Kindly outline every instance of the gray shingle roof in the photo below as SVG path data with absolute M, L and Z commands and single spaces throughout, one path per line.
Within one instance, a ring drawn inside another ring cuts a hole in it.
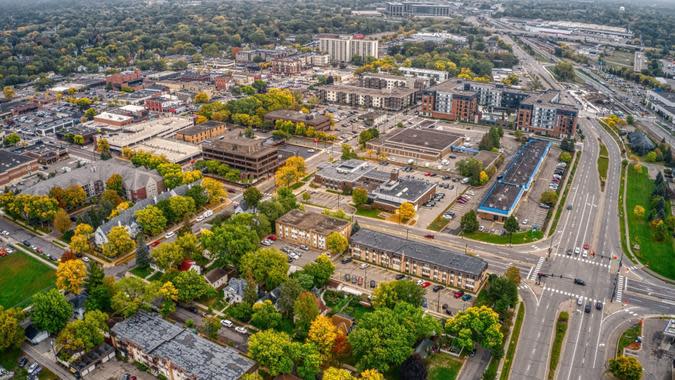
M 401 238 L 396 236 L 362 228 L 351 236 L 351 242 L 373 249 L 402 255 L 403 254 L 417 261 L 422 261 L 434 265 L 444 266 L 450 269 L 478 276 L 482 274 L 487 268 L 487 262 L 482 259 L 458 253 L 439 247 Z
M 243 356 L 232 348 L 219 345 L 201 337 L 190 331 L 163 319 L 156 314 L 141 311 L 133 316 L 113 326 L 111 331 L 118 339 L 132 343 L 140 348 L 148 355 L 170 361 L 174 367 L 180 368 L 184 372 L 191 375 L 196 379 L 215 380 L 234 380 L 238 379 L 255 365 L 255 362 Z

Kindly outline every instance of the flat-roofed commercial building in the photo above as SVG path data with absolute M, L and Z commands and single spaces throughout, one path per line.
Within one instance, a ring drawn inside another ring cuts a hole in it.
M 391 178 L 390 173 L 383 172 L 378 170 L 365 161 L 356 159 L 351 159 L 332 164 L 326 165 L 320 168 L 313 178 L 313 182 L 333 190 L 343 191 L 361 186 L 369 191 L 373 190 L 378 186 L 387 181 Z
M 120 152 L 125 147 L 132 147 L 145 141 L 150 140 L 156 137 L 166 137 L 172 135 L 181 130 L 194 125 L 193 119 L 185 117 L 177 117 L 171 116 L 128 125 L 123 128 L 122 132 L 108 139 L 111 150 Z
M 211 120 L 182 130 L 176 133 L 176 139 L 195 144 L 199 144 L 205 140 L 214 138 L 223 135 L 227 130 L 226 124 L 221 122 Z
M 201 148 L 192 144 L 187 143 L 172 139 L 156 137 L 145 141 L 134 146 L 135 149 L 166 157 L 169 162 L 174 163 L 185 164 L 201 156 Z
M 374 58 L 379 58 L 379 42 L 375 39 L 369 39 L 359 33 L 353 36 L 329 35 L 319 35 L 319 48 L 321 52 L 329 55 L 331 62 L 350 62 L 355 55 L 364 59 L 371 57 Z
M 348 239 L 351 234 L 352 224 L 348 221 L 332 217 L 309 211 L 292 210 L 276 220 L 276 234 L 282 240 L 298 244 L 304 244 L 310 247 L 318 249 L 326 249 L 326 239 L 329 234 L 336 232 Z
M 296 123 L 303 122 L 305 126 L 314 128 L 316 130 L 330 130 L 330 118 L 322 114 L 314 113 L 306 114 L 298 111 L 288 110 L 276 110 L 268 113 L 264 116 L 264 120 L 272 123 L 273 125 L 277 120 L 290 121 Z
M 255 137 L 249 138 L 243 136 L 243 130 L 239 129 L 235 129 L 227 132 L 222 136 L 215 140 L 209 141 L 205 141 L 202 146 L 203 157 L 206 159 L 214 159 L 225 163 L 231 167 L 240 170 L 242 174 L 251 177 L 257 177 L 271 173 L 280 165 L 279 152 L 277 146 L 266 143 L 267 139 Z
M 34 158 L 1 150 L 0 151 L 0 185 L 4 185 L 31 173 L 39 169 L 38 160 Z
M 434 160 L 439 160 L 448 155 L 452 150 L 452 146 L 458 146 L 463 144 L 463 136 L 447 131 L 432 129 L 416 129 L 406 128 L 404 129 L 397 129 L 390 133 L 380 138 L 369 141 L 365 146 L 369 149 L 373 149 L 379 153 L 384 152 L 388 154 L 415 159 Z
M 396 236 L 361 228 L 350 237 L 350 254 L 356 259 L 399 272 L 426 279 L 448 286 L 467 290 L 475 293 L 481 288 L 487 277 L 486 271 L 489 264 L 482 259 L 436 246 L 406 239 Z
M 376 187 L 368 196 L 373 199 L 373 204 L 376 208 L 390 212 L 394 212 L 404 203 L 411 203 L 416 209 L 422 204 L 431 199 L 436 192 L 437 184 L 425 180 L 421 180 L 411 176 L 400 176 L 398 171 L 396 170 L 391 172 L 389 180 Z
M 385 2 L 385 15 L 403 17 L 450 17 L 452 14 L 452 8 L 450 4 L 438 2 L 411 2 L 406 1 L 402 2 Z
M 406 88 L 377 89 L 346 85 L 328 85 L 319 88 L 319 97 L 323 103 L 332 103 L 353 106 L 388 110 L 391 111 L 399 111 L 409 107 L 415 104 L 415 95 L 418 90 Z
M 477 212 L 482 219 L 503 222 L 515 212 L 522 197 L 530 188 L 551 147 L 551 142 L 539 139 L 531 139 L 522 145 L 496 181 L 486 193 L 480 203 Z
M 560 103 L 560 93 L 557 91 L 548 91 L 544 93 L 533 95 L 522 101 L 519 106 L 515 124 L 516 128 L 526 132 L 555 138 L 574 137 L 576 132 L 578 113 L 578 109 L 572 105 Z
M 117 114 L 108 112 L 103 112 L 93 117 L 94 121 L 100 123 L 112 126 L 117 127 L 128 125 L 134 122 L 134 118 L 130 116 L 126 115 Z
M 450 76 L 447 71 L 436 70 L 416 68 L 410 67 L 399 67 L 399 71 L 408 77 L 426 78 L 435 83 L 440 83 L 448 80 Z

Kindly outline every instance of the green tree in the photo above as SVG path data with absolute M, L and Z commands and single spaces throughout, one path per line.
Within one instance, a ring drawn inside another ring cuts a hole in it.
M 205 189 L 200 185 L 196 184 L 186 191 L 185 195 L 193 199 L 195 203 L 195 207 L 198 211 L 209 202 L 209 198 L 207 193 Z
M 258 206 L 258 204 L 262 198 L 263 197 L 261 192 L 255 187 L 253 186 L 249 186 L 243 193 L 243 198 L 248 206 L 254 208 Z
M 165 272 L 173 271 L 177 270 L 178 265 L 183 261 L 186 256 L 184 252 L 178 244 L 169 242 L 163 242 L 151 251 L 151 256 L 153 260 L 160 269 Z
M 405 280 L 398 281 L 380 282 L 373 294 L 373 306 L 377 308 L 382 307 L 386 307 L 392 309 L 400 302 L 406 302 L 414 306 L 418 307 L 422 305 L 425 292 L 424 288 L 416 285 L 413 281 Z
M 257 284 L 263 284 L 268 290 L 272 290 L 282 283 L 287 278 L 288 266 L 287 257 L 276 248 L 261 248 L 256 251 L 248 253 L 241 257 L 240 272 L 251 275 Z
M 346 160 L 358 158 L 358 156 L 355 150 L 348 144 L 342 144 L 341 147 L 341 158 L 342 160 Z
M 310 292 L 304 291 L 298 297 L 294 304 L 293 310 L 296 329 L 296 334 L 299 336 L 304 338 L 308 332 L 312 322 L 320 312 L 317 303 L 316 297 Z
M 262 330 L 267 329 L 276 329 L 281 324 L 282 316 L 276 309 L 269 299 L 264 301 L 255 303 L 252 307 L 253 313 L 250 322 L 252 325 Z
M 295 301 L 304 290 L 298 280 L 294 278 L 289 278 L 280 285 L 280 296 L 277 302 L 277 306 L 282 314 L 287 318 L 291 318 L 293 315 L 293 309 Z
M 203 276 L 192 270 L 180 272 L 171 280 L 178 292 L 178 301 L 186 303 L 194 301 L 192 300 L 200 299 L 212 293 L 213 289 L 206 281 Z
M 634 121 L 634 116 L 632 114 L 628 114 L 626 118 L 626 120 L 627 124 L 632 125 L 633 125 L 635 120 Z
M 340 233 L 336 231 L 329 234 L 326 238 L 326 247 L 333 255 L 337 255 L 341 254 L 345 252 L 349 245 L 348 239 Z
M 149 309 L 153 301 L 159 297 L 159 289 L 161 285 L 159 282 L 146 283 L 140 278 L 133 276 L 125 277 L 114 283 L 113 289 L 113 293 L 111 301 L 111 308 L 116 315 L 128 317 L 134 314 L 140 309 Z
M 47 331 L 52 334 L 55 334 L 64 328 L 66 324 L 73 314 L 73 308 L 66 298 L 56 289 L 50 289 L 50 290 L 38 293 L 33 296 L 33 304 L 30 315 L 32 321 L 38 329 Z
M 135 241 L 130 236 L 128 232 L 124 226 L 116 226 L 111 228 L 107 235 L 108 241 L 107 243 L 103 244 L 102 249 L 104 255 L 111 258 L 117 257 L 129 253 L 135 249 Z
M 420 339 L 439 333 L 441 329 L 439 322 L 432 317 L 424 314 L 421 308 L 403 302 L 396 305 L 394 309 L 384 308 L 377 308 L 374 312 L 365 314 L 356 327 L 349 335 L 348 340 L 352 347 L 353 355 L 357 360 L 356 366 L 361 370 L 368 368 L 374 368 L 382 372 L 386 372 L 391 368 L 398 367 L 413 351 L 413 345 Z
M 368 201 L 368 191 L 364 188 L 358 187 L 352 190 L 352 201 L 357 208 L 367 203 Z
M 149 249 L 142 234 L 138 234 L 136 237 L 136 262 L 137 266 L 142 267 L 148 267 L 149 263 L 150 254 Z
M 572 157 L 571 153 L 566 151 L 562 151 L 559 156 L 559 161 L 570 164 Z
M 13 132 L 6 135 L 3 139 L 3 144 L 6 146 L 13 146 L 17 144 L 21 139 L 19 135 L 17 133 Z
M 20 324 L 24 316 L 22 311 L 17 308 L 11 308 L 6 310 L 0 305 L 0 353 L 10 348 L 16 348 L 21 346 L 25 338 L 24 331 Z
M 520 270 L 515 266 L 511 266 L 505 271 L 504 276 L 506 278 L 517 286 L 520 285 L 521 279 Z
M 637 359 L 633 357 L 629 357 L 621 355 L 613 359 L 609 359 L 609 371 L 620 380 L 641 380 L 643 370 L 640 363 Z
M 559 80 L 564 81 L 572 82 L 576 79 L 576 75 L 573 64 L 569 62 L 563 60 L 554 65 L 553 72 Z
M 193 199 L 187 196 L 173 196 L 169 198 L 169 207 L 173 216 L 177 220 L 184 220 L 194 214 L 196 210 L 195 203 Z
M 546 190 L 541 194 L 540 198 L 540 202 L 546 204 L 550 206 L 553 206 L 557 202 L 558 196 L 557 192 L 552 190 Z
M 97 153 L 98 151 L 100 155 L 100 159 L 105 160 L 111 159 L 112 155 L 110 150 L 110 146 L 106 138 L 99 138 L 96 142 L 96 147 Z
M 203 319 L 202 331 L 205 335 L 211 339 L 216 339 L 221 326 L 220 319 L 216 316 L 212 315 Z
M 504 224 L 504 230 L 509 233 L 509 238 L 511 244 L 512 235 L 519 230 L 519 226 L 518 222 L 515 217 L 516 216 L 510 215 L 506 220 Z
M 476 343 L 493 352 L 498 353 L 502 346 L 503 338 L 503 334 L 500 330 L 499 315 L 493 310 L 485 305 L 480 307 L 471 307 L 458 313 L 447 321 L 445 328 L 447 333 L 454 336 L 456 344 L 466 350 L 471 350 Z
M 320 288 L 326 285 L 336 269 L 334 265 L 328 256 L 322 254 L 313 262 L 308 264 L 304 267 L 302 272 L 304 272 L 311 276 L 313 280 L 313 286 Z
M 123 179 L 120 174 L 114 173 L 106 181 L 106 189 L 115 191 L 120 197 L 125 197 L 126 193 L 124 189 Z
M 289 355 L 289 351 L 292 344 L 290 337 L 285 333 L 272 330 L 264 330 L 252 335 L 249 340 L 248 345 L 248 352 L 249 356 L 267 370 L 270 376 L 275 376 L 286 373 L 292 373 L 294 366 L 293 358 Z
M 224 223 L 209 230 L 202 231 L 201 238 L 202 245 L 209 251 L 216 256 L 217 264 L 221 266 L 232 265 L 238 265 L 241 258 L 245 253 L 255 251 L 258 246 L 260 237 L 258 235 L 253 226 L 228 223 Z
M 161 209 L 154 205 L 149 205 L 144 208 L 137 211 L 134 214 L 136 222 L 141 228 L 144 233 L 149 236 L 154 236 L 164 231 L 167 225 L 167 219 Z
M 104 333 L 108 331 L 107 321 L 108 317 L 106 313 L 98 310 L 94 310 L 86 312 L 83 319 L 70 321 L 59 334 L 56 339 L 56 344 L 61 347 L 61 353 L 65 352 L 67 356 L 77 353 L 81 351 L 87 352 L 104 342 Z
M 475 210 L 471 210 L 462 216 L 460 223 L 460 226 L 463 232 L 467 233 L 471 233 L 476 232 L 479 228 L 479 224 Z

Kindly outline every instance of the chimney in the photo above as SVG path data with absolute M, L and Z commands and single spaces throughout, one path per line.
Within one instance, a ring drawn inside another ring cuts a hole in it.
M 397 181 L 399 177 L 399 170 L 397 169 L 393 169 L 390 174 L 390 180 L 393 181 Z

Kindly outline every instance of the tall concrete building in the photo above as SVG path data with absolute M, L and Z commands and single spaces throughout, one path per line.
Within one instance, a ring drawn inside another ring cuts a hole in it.
M 369 39 L 360 34 L 350 36 L 332 35 L 323 35 L 319 36 L 319 43 L 320 51 L 329 55 L 331 62 L 350 62 L 354 56 L 358 56 L 364 59 L 368 57 L 379 58 L 379 42 L 374 39 Z

